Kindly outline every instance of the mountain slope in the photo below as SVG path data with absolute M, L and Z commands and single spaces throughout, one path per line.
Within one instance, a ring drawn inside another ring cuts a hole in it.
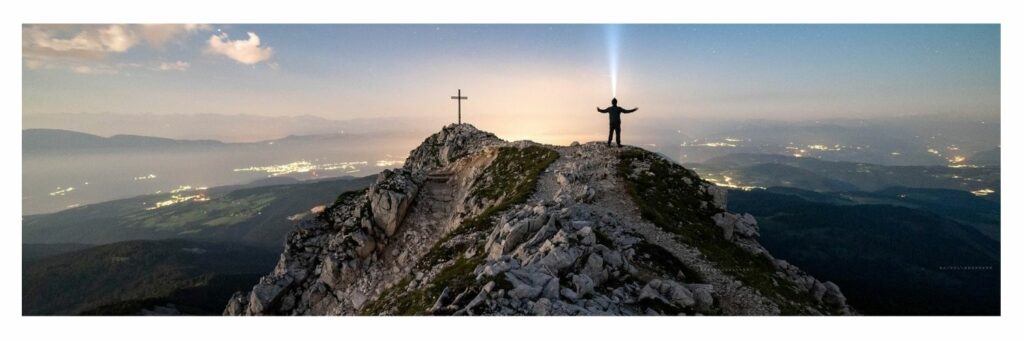
M 240 280 L 249 280 L 272 268 L 276 253 L 271 250 L 234 244 L 171 240 L 156 241 L 130 241 L 98 246 L 39 259 L 25 263 L 22 276 L 22 312 L 26 315 L 73 315 L 103 306 L 125 301 L 168 297 L 183 289 L 198 290 L 213 285 L 226 286 L 228 291 L 206 298 L 211 301 L 227 299 L 231 292 L 239 288 Z M 192 300 L 199 306 L 203 305 L 202 300 Z M 128 313 L 122 309 L 119 313 Z
M 251 244 L 271 248 L 280 248 L 284 237 L 294 226 L 292 219 L 308 214 L 314 206 L 330 203 L 339 192 L 364 188 L 372 181 L 373 177 L 333 179 L 254 187 L 238 186 L 216 187 L 184 195 L 203 194 L 209 201 L 189 201 L 152 209 L 155 203 L 171 199 L 172 194 L 149 195 L 88 205 L 48 214 L 24 216 L 22 226 L 23 243 L 82 243 L 101 244 L 129 240 L 179 238 L 226 241 Z
M 789 263 L 774 258 L 757 242 L 758 228 L 753 216 L 725 212 L 725 191 L 700 179 L 696 174 L 659 155 L 636 148 L 611 149 L 597 143 L 559 147 L 523 141 L 508 143 L 468 125 L 449 125 L 412 151 L 403 168 L 381 173 L 369 190 L 343 193 L 334 205 L 290 234 L 276 268 L 248 292 L 234 295 L 223 312 L 228 315 L 593 315 L 688 314 L 762 315 L 783 314 L 852 314 L 837 285 L 815 279 Z
M 758 216 L 763 234 L 762 242 L 783 257 L 797 263 L 814 274 L 827 277 L 839 283 L 859 311 L 875 315 L 998 315 L 1000 311 L 1000 280 L 999 243 L 950 218 L 908 205 L 847 202 L 847 194 L 814 193 L 815 198 L 799 190 L 763 190 L 730 192 L 730 204 Z M 907 193 L 906 197 L 921 196 L 942 190 L 914 190 L 893 188 L 891 193 Z M 865 196 L 852 196 L 859 202 Z M 986 203 L 985 199 L 974 199 Z

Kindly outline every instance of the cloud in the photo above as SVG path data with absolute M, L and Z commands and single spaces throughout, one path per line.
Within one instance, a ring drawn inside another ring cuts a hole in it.
M 47 57 L 88 58 L 103 58 L 107 53 L 116 52 L 124 52 L 136 45 L 139 40 L 133 29 L 127 25 L 110 25 L 104 26 L 90 25 L 78 30 L 69 30 L 67 26 L 59 25 L 57 26 L 31 26 L 23 29 L 23 54 L 28 56 Z
M 177 61 L 173 63 L 162 62 L 158 67 L 157 65 L 156 70 L 163 71 L 186 71 L 190 67 L 190 63 L 182 61 Z
M 270 59 L 273 53 L 272 47 L 260 47 L 260 39 L 254 32 L 248 32 L 248 40 L 230 40 L 225 32 L 218 35 L 212 35 L 209 40 L 209 44 L 207 50 L 210 53 L 223 55 L 242 64 L 251 65 Z
M 98 74 L 115 74 L 119 73 L 119 70 L 106 65 L 101 64 L 96 66 L 92 66 L 82 65 L 72 66 L 69 68 L 71 72 L 79 74 L 93 75 Z
M 99 39 L 106 50 L 114 52 L 123 52 L 134 46 L 139 40 L 135 33 L 131 30 L 121 25 L 112 25 L 104 29 L 99 30 Z
M 22 55 L 24 67 L 30 70 L 59 69 L 81 74 L 106 74 L 115 73 L 122 68 L 131 68 L 131 64 L 109 62 L 108 57 L 123 53 L 137 47 L 142 42 L 153 48 L 160 48 L 169 42 L 179 40 L 191 34 L 211 29 L 210 25 L 192 24 L 153 24 L 133 25 L 121 24 L 99 25 L 51 25 L 23 25 Z M 164 71 L 184 71 L 190 66 L 186 61 L 171 64 L 149 67 L 150 69 Z
M 138 29 L 143 39 L 149 46 L 158 48 L 162 47 L 169 42 L 199 31 L 207 31 L 212 29 L 210 25 L 202 24 L 142 24 Z

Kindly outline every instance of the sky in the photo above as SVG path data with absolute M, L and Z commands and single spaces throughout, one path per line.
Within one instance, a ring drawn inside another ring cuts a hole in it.
M 188 114 L 195 113 L 248 114 L 271 116 L 313 115 L 333 119 L 400 117 L 454 120 L 456 104 L 450 98 L 459 88 L 469 99 L 463 103 L 463 119 L 505 134 L 518 135 L 578 131 L 604 125 L 594 108 L 608 106 L 614 69 L 619 105 L 642 109 L 633 115 L 654 118 L 712 118 L 793 120 L 939 114 L 998 119 L 1000 108 L 1000 29 L 998 25 L 346 25 L 130 25 L 23 25 L 23 115 L 46 113 Z

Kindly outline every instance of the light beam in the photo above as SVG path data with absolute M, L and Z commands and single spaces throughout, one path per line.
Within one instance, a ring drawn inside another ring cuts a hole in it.
M 617 82 L 619 54 L 619 25 L 611 24 L 605 26 L 606 40 L 609 68 L 610 83 L 612 95 L 612 97 L 615 97 L 617 92 Z

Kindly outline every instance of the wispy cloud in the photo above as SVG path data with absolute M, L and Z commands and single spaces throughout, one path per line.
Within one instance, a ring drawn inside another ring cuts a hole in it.
M 140 30 L 143 40 L 152 47 L 162 47 L 167 43 L 178 39 L 189 34 L 202 31 L 207 31 L 212 29 L 211 25 L 201 24 L 146 24 L 141 26 Z
M 161 48 L 169 42 L 178 40 L 190 34 L 211 29 L 209 25 L 189 24 L 148 24 L 142 25 L 113 24 L 109 25 L 23 25 L 22 51 L 24 66 L 29 70 L 52 69 L 63 69 L 78 74 L 117 73 L 119 67 L 129 64 L 113 64 L 104 61 L 110 56 L 123 53 L 137 47 L 141 41 L 154 48 Z M 183 71 L 188 68 L 188 62 L 183 65 L 175 64 L 166 66 L 171 70 Z M 154 70 L 165 68 L 154 67 Z
M 178 61 L 171 63 L 163 62 L 154 69 L 162 71 L 186 71 L 190 67 L 190 63 L 182 61 Z
M 95 66 L 79 65 L 70 67 L 70 71 L 79 74 L 93 75 L 100 74 L 115 74 L 119 72 L 117 68 L 102 64 Z
M 227 34 L 223 32 L 217 35 L 213 35 L 209 38 L 207 51 L 210 53 L 223 55 L 242 64 L 251 65 L 259 63 L 270 59 L 273 53 L 272 47 L 260 47 L 261 43 L 259 36 L 252 32 L 248 32 L 248 39 L 244 40 L 230 40 Z

